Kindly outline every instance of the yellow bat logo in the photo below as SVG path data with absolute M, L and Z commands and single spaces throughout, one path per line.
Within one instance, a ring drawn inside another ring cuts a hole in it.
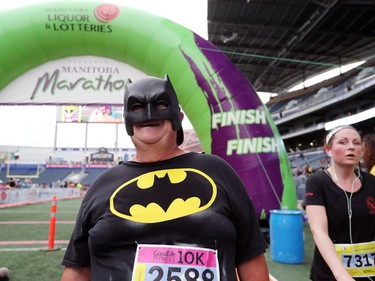
M 190 168 L 182 168 L 178 169 L 169 169 L 150 172 L 141 175 L 123 184 L 115 190 L 110 199 L 110 209 L 113 214 L 124 219 L 144 223 L 155 223 L 167 221 L 179 218 L 203 211 L 211 206 L 216 199 L 217 191 L 217 186 L 211 177 L 199 170 Z

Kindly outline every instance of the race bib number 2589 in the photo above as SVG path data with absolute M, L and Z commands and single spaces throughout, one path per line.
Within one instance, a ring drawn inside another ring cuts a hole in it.
M 215 250 L 202 248 L 190 247 L 170 246 L 158 245 L 140 244 L 138 246 L 134 266 L 132 281 L 189 281 L 220 281 L 218 266 L 217 253 Z

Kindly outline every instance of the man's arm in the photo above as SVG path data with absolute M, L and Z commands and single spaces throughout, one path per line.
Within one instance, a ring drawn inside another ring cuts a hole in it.
M 264 254 L 257 256 L 252 259 L 241 264 L 237 268 L 240 281 L 269 281 L 269 274 L 268 269 L 264 255 L 262 255 Z
M 82 267 L 78 268 L 70 267 L 65 267 L 65 268 L 62 275 L 61 281 L 90 281 L 90 267 Z

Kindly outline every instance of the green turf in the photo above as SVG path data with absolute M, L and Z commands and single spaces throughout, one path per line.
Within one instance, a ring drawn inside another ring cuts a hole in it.
M 4 252 L 0 252 L 0 264 L 9 268 L 10 272 L 9 275 L 10 281 L 24 281 L 28 280 L 51 281 L 56 281 L 60 280 L 63 268 L 60 263 L 65 252 L 61 250 L 57 251 L 22 251 Z
M 10 281 L 23 281 L 27 280 L 50 281 L 59 281 L 63 270 L 61 265 L 61 261 L 64 254 L 66 245 L 60 245 L 56 242 L 54 247 L 62 249 L 54 251 L 45 251 L 48 245 L 0 245 L 0 267 L 8 267 L 10 271 Z M 314 246 L 310 231 L 306 223 L 304 231 L 305 235 L 304 251 L 305 253 L 304 259 L 304 263 L 296 265 L 280 263 L 272 260 L 269 248 L 266 254 L 266 258 L 270 273 L 279 281 L 295 280 L 298 281 L 308 281 L 309 270 L 312 259 L 313 246 Z M 14 224 L 10 225 L 2 224 L 0 227 L 0 241 L 35 240 L 48 240 L 49 224 L 44 224 L 35 225 L 33 224 Z M 0 221 L 49 221 L 50 217 L 50 202 L 16 207 L 4 209 L 0 209 Z M 59 200 L 57 204 L 57 221 L 74 221 L 81 201 L 80 199 L 72 199 L 70 200 Z M 55 240 L 69 240 L 74 224 L 61 224 L 57 223 L 56 227 Z
M 60 280 L 63 268 L 60 263 L 65 252 L 66 244 L 60 245 L 55 242 L 56 251 L 46 250 L 48 245 L 0 245 L 0 267 L 6 266 L 10 271 L 10 281 L 24 281 L 28 280 L 51 281 Z M 6 225 L 4 224 L 0 226 L 0 241 L 35 240 L 49 240 L 49 224 L 14 224 Z M 50 202 L 9 208 L 4 209 L 0 209 L 0 221 L 50 221 Z M 56 221 L 74 221 L 81 201 L 80 199 L 73 199 L 69 200 L 59 200 L 57 204 Z M 55 240 L 69 240 L 74 224 L 61 224 L 57 223 L 55 231 Z

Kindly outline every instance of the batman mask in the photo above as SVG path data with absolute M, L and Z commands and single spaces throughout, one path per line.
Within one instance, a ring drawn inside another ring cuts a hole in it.
M 183 137 L 182 120 L 180 114 L 180 109 L 176 93 L 167 74 L 164 79 L 162 79 L 155 77 L 145 77 L 133 83 L 130 79 L 125 87 L 124 104 L 124 116 L 127 133 L 130 137 L 134 135 L 133 126 L 135 124 L 150 120 L 171 120 L 173 130 L 177 132 L 177 145 L 180 145 L 183 141 Z

